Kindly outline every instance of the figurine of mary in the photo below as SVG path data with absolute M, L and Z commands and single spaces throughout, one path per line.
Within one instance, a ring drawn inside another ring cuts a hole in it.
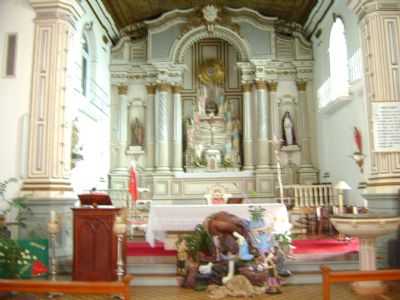
M 294 128 L 294 124 L 291 116 L 289 112 L 290 111 L 286 111 L 282 119 L 282 129 L 283 145 L 285 146 L 296 145 L 296 140 Z

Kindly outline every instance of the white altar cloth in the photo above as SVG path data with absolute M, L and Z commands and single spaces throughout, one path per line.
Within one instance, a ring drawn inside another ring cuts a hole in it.
M 251 218 L 248 210 L 250 206 L 262 206 L 265 210 L 264 218 L 266 226 L 272 226 L 273 233 L 284 233 L 290 230 L 291 226 L 288 219 L 288 213 L 285 205 L 277 203 L 267 203 L 265 204 L 234 204 L 212 205 L 151 205 L 146 233 L 146 240 L 150 245 L 154 246 L 156 240 L 161 241 L 165 241 L 167 232 L 172 231 L 193 231 L 198 224 L 202 224 L 206 217 L 214 213 L 221 211 L 225 211 L 247 220 Z

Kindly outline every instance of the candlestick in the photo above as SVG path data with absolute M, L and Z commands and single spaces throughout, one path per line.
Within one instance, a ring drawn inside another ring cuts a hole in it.
M 355 206 L 353 206 L 353 214 L 356 215 L 358 214 L 358 208 Z
M 56 211 L 52 210 L 50 212 L 50 221 L 52 222 L 56 222 L 57 218 L 57 216 Z
M 124 273 L 124 264 L 122 251 L 124 235 L 125 235 L 127 227 L 123 220 L 124 219 L 120 216 L 116 216 L 113 228 L 114 233 L 117 235 L 117 268 L 116 273 L 119 281 L 120 280 L 121 281 L 123 277 Z

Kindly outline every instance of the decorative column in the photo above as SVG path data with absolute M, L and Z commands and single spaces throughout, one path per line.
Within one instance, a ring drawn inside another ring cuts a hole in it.
M 129 86 L 125 85 L 118 86 L 119 104 L 119 149 L 118 170 L 128 170 L 129 165 L 126 161 L 126 154 L 125 154 L 128 144 L 128 96 L 127 98 L 128 92 L 128 87 Z
M 154 168 L 154 154 L 155 156 L 154 149 L 154 104 L 155 98 L 156 86 L 152 85 L 146 86 L 147 91 L 146 118 L 145 123 L 146 121 L 145 134 L 145 141 L 146 163 L 146 170 L 151 172 Z
M 398 198 L 398 192 L 400 184 L 400 153 L 398 129 L 394 129 L 399 120 L 400 100 L 399 78 L 400 64 L 400 2 L 391 0 L 348 0 L 348 4 L 359 19 L 360 35 L 363 58 L 364 74 L 366 89 L 366 104 L 369 115 L 367 127 L 368 131 L 364 136 L 370 138 L 366 155 L 370 164 L 369 168 L 367 194 L 384 194 L 386 201 L 393 197 Z M 400 213 L 400 202 L 396 200 L 396 209 Z M 383 205 L 384 199 L 380 199 L 381 205 Z
M 27 177 L 23 184 L 22 191 L 34 198 L 67 198 L 73 195 L 69 177 L 71 153 L 71 129 L 69 117 L 66 112 L 70 104 L 66 87 L 67 81 L 67 73 L 71 64 L 71 45 L 75 31 L 75 24 L 83 14 L 77 1 L 69 0 L 50 0 L 46 1 L 30 0 L 31 4 L 36 13 L 35 24 L 34 45 L 32 75 L 32 87 L 30 103 L 30 123 Z
M 172 86 L 173 100 L 173 138 L 172 136 L 173 142 L 173 171 L 182 171 L 182 162 L 183 158 L 182 155 L 183 151 L 182 142 L 182 109 L 181 92 L 182 86 Z
M 156 130 L 156 170 L 161 172 L 165 171 L 169 172 L 169 125 L 170 121 L 169 116 L 169 101 L 171 90 L 171 85 L 164 83 L 158 85 L 158 90 L 155 108 L 156 110 L 156 118 L 155 122 Z
M 252 99 L 251 95 L 252 89 L 252 83 L 242 83 L 243 99 L 243 105 L 244 115 L 243 120 L 244 124 L 243 129 L 243 151 L 244 161 L 243 170 L 254 170 L 253 151 L 253 147 L 252 124 Z
M 281 131 L 280 124 L 279 113 L 277 99 L 277 92 L 278 82 L 276 81 L 271 81 L 268 83 L 270 95 L 270 106 L 271 108 L 269 117 L 270 119 L 270 129 L 271 127 L 270 134 L 271 132 L 270 141 L 275 135 L 278 139 L 280 136 L 280 129 Z M 273 145 L 271 142 L 270 144 L 271 162 L 275 164 L 276 162 L 276 156 L 272 155 L 273 151 Z
M 299 109 L 301 113 L 299 133 L 301 137 L 300 146 L 301 144 L 301 167 L 308 167 L 306 168 L 312 167 L 311 161 L 310 142 L 310 137 L 309 126 L 308 119 L 309 121 L 308 108 L 307 97 L 306 92 L 307 82 L 302 80 L 296 82 L 298 93 Z
M 268 124 L 269 108 L 267 88 L 267 85 L 265 81 L 256 81 L 256 85 L 257 95 L 256 93 L 258 115 L 257 122 L 258 122 L 257 143 L 257 162 L 256 169 L 265 169 L 269 167 L 270 152 L 269 145 L 268 135 L 269 128 Z

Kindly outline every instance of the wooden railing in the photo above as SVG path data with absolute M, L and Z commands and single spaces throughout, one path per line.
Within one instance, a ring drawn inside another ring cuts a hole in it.
M 289 197 L 292 198 L 293 209 L 294 208 L 318 207 L 329 206 L 334 206 L 336 202 L 336 196 L 331 184 L 326 184 L 320 185 L 290 185 L 284 186 L 284 188 Z
M 0 291 L 10 292 L 13 291 L 37 293 L 41 294 L 46 293 L 84 294 L 102 294 L 115 295 L 113 294 L 121 295 L 126 300 L 130 300 L 129 282 L 134 278 L 130 275 L 126 275 L 122 281 L 107 282 L 105 281 L 64 281 L 36 280 L 10 280 L 0 279 Z
M 343 282 L 366 281 L 380 280 L 385 281 L 391 281 L 400 280 L 400 269 L 385 270 L 375 271 L 337 271 L 333 272 L 328 266 L 321 266 L 322 277 L 323 281 L 323 300 L 331 300 L 331 284 L 336 283 Z

